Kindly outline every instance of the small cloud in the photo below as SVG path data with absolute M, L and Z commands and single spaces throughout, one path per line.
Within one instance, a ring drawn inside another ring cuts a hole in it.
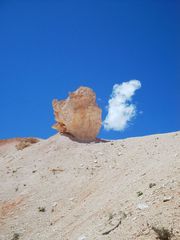
M 127 82 L 123 82 L 122 84 L 115 84 L 113 87 L 111 98 L 109 99 L 107 109 L 108 109 L 108 113 L 103 123 L 105 129 L 108 130 L 120 131 L 124 130 L 127 126 L 129 121 L 136 115 L 136 106 L 130 102 L 132 102 L 132 97 L 135 93 L 135 91 L 141 87 L 141 85 L 140 81 L 136 80 L 131 80 Z

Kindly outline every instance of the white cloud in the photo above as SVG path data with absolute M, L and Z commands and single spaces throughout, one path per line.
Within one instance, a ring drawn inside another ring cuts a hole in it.
M 135 91 L 141 87 L 141 85 L 140 81 L 136 80 L 131 80 L 127 82 L 123 82 L 122 84 L 115 84 L 113 87 L 111 98 L 109 99 L 107 109 L 108 109 L 108 113 L 103 123 L 105 129 L 108 130 L 122 131 L 123 130 L 127 127 L 128 123 L 136 114 L 136 107 L 132 102 L 132 96 L 134 95 Z

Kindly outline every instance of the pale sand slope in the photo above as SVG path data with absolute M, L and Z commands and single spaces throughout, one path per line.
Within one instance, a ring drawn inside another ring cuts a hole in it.
M 172 239 L 180 239 L 180 132 L 128 139 L 102 143 L 94 143 L 86 144 L 75 142 L 58 134 L 48 139 L 35 144 L 22 150 L 16 150 L 14 141 L 0 145 L 0 240 L 9 240 L 13 239 L 34 240 L 105 240 L 109 239 L 116 240 L 156 240 L 156 235 L 151 226 L 173 229 Z M 141 191 L 144 194 L 138 197 L 137 191 Z M 149 183 L 157 184 L 150 188 Z

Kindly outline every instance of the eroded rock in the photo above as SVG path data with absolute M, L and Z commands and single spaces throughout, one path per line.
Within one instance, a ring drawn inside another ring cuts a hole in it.
M 101 127 L 102 120 L 101 119 L 101 113 L 102 113 L 101 109 L 97 106 L 96 101 L 96 96 L 92 89 L 85 87 L 79 87 L 75 92 L 69 93 L 69 97 L 65 100 L 60 100 L 59 102 L 56 98 L 52 103 L 56 122 L 52 127 L 62 134 L 70 134 L 78 140 L 87 142 L 95 140 L 98 133 Z

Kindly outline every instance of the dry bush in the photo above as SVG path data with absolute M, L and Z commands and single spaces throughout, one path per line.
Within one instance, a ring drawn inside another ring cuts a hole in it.
M 10 240 L 19 240 L 20 235 L 18 234 L 20 233 L 14 233 L 13 238 Z
M 171 240 L 173 234 L 172 233 L 172 228 L 170 232 L 169 230 L 164 228 L 165 227 L 160 228 L 152 227 L 152 228 L 156 234 L 158 239 L 161 240 Z
M 22 150 L 27 147 L 32 145 L 33 144 L 37 143 L 38 141 L 39 143 L 39 140 L 35 138 L 23 138 L 25 139 L 21 139 L 19 143 L 16 145 L 16 149 L 18 150 Z

